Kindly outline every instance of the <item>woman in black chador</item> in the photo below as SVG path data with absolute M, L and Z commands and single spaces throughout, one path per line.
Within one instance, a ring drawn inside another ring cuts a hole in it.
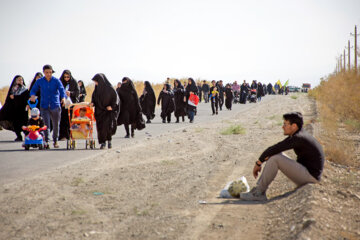
M 60 78 L 60 80 L 62 83 L 66 93 L 67 99 L 69 96 L 73 104 L 79 102 L 79 87 L 77 82 L 73 77 L 70 71 L 68 70 L 64 70 Z M 63 106 L 62 105 L 61 116 L 59 134 L 59 138 L 60 140 L 69 139 L 70 135 L 70 126 L 69 122 L 68 109 L 67 109 Z
M 185 98 L 187 105 L 187 110 L 188 116 L 190 120 L 190 123 L 193 123 L 196 110 L 196 106 L 190 105 L 188 102 L 191 93 L 192 94 L 198 95 L 198 89 L 195 82 L 192 78 L 188 78 L 188 84 L 186 87 Z
M 120 101 L 118 96 L 115 90 L 104 74 L 98 72 L 92 79 L 95 83 L 95 88 L 92 97 L 91 105 L 95 107 L 95 117 L 97 130 L 98 140 L 100 145 L 100 149 L 104 149 L 106 145 L 106 141 L 108 141 L 108 149 L 112 148 L 111 139 L 112 141 L 112 135 L 116 134 L 117 126 L 117 119 L 119 114 L 120 106 Z
M 228 110 L 231 110 L 232 106 L 233 97 L 234 97 L 232 89 L 230 85 L 231 84 L 227 84 L 225 90 L 225 97 L 226 95 L 225 105 Z
M 86 89 L 82 80 L 80 80 L 78 81 L 79 91 L 79 102 L 85 102 L 85 98 L 87 94 Z
M 146 117 L 147 118 L 147 122 L 145 123 L 151 123 L 151 121 L 155 116 L 155 112 L 156 100 L 155 96 L 154 91 L 150 83 L 151 82 L 145 81 L 144 86 L 143 94 L 140 96 L 140 100 L 141 108 L 143 113 Z
M 161 102 L 161 110 L 162 108 L 161 114 L 162 122 L 165 123 L 166 123 L 166 119 L 169 124 L 171 121 L 171 114 L 174 110 L 174 103 L 173 96 L 174 96 L 172 91 L 171 88 L 170 84 L 164 84 L 163 90 L 160 92 L 157 103 L 160 104 L 160 100 Z
M 37 72 L 34 77 L 31 83 L 29 89 L 29 93 L 37 80 L 43 77 L 43 74 L 41 72 Z M 39 90 L 36 94 L 38 102 L 36 106 L 36 108 L 40 109 L 40 92 Z
M 28 120 L 28 112 L 26 108 L 27 104 L 27 100 L 29 99 L 29 92 L 25 85 L 23 78 L 19 75 L 16 75 L 13 80 L 11 84 L 4 104 L 0 111 L 0 125 L 5 129 L 10 130 L 15 132 L 17 137 L 14 141 L 22 141 L 22 136 L 21 134 L 22 130 L 22 126 L 26 125 Z
M 179 118 L 182 117 L 182 121 L 184 122 L 185 121 L 184 117 L 186 116 L 186 103 L 184 100 L 184 96 L 185 92 L 184 88 L 181 83 L 178 79 L 175 79 L 174 84 L 174 91 L 173 89 L 174 95 L 175 111 L 174 113 L 177 120 L 176 119 L 176 123 L 179 123 Z
M 138 118 L 141 118 L 141 108 L 136 90 L 134 85 L 132 81 L 127 77 L 122 78 L 122 84 L 118 92 L 120 98 L 121 104 L 119 117 L 117 121 L 118 125 L 124 124 L 125 129 L 126 133 L 125 139 L 130 137 L 129 129 L 129 125 L 131 125 L 131 136 L 134 137 L 134 132 Z

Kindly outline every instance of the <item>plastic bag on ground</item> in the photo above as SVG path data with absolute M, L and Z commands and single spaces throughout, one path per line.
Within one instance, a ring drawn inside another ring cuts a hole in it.
M 238 179 L 227 183 L 227 184 L 224 189 L 221 190 L 220 195 L 221 198 L 239 198 L 241 192 L 248 192 L 250 191 L 250 187 L 248 183 L 246 178 L 243 175 L 242 177 Z

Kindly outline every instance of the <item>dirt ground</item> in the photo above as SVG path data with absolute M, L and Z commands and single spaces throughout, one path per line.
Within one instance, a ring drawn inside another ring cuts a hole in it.
M 360 239 L 360 223 L 359 170 L 345 167 L 327 162 L 325 168 L 321 184 L 307 186 L 294 190 L 294 186 L 282 174 L 278 175 L 268 192 L 269 201 L 265 203 L 251 203 L 233 199 L 218 199 L 219 193 L 227 182 L 245 175 L 251 187 L 256 183 L 251 173 L 254 162 L 265 148 L 283 139 L 281 126 L 283 113 L 291 111 L 301 111 L 304 115 L 308 130 L 316 135 L 317 124 L 313 120 L 317 118 L 314 102 L 305 95 L 298 93 L 297 98 L 289 96 L 279 96 L 267 102 L 256 104 L 247 114 L 238 114 L 228 119 L 219 121 L 209 118 L 209 122 L 191 125 L 186 130 L 178 130 L 156 137 L 150 137 L 142 141 L 135 140 L 133 144 L 104 151 L 101 157 L 92 158 L 30 178 L 10 184 L 0 186 L 0 239 Z M 225 129 L 235 125 L 241 125 L 246 132 L 238 135 L 224 135 L 220 133 Z M 289 155 L 294 156 L 292 151 Z

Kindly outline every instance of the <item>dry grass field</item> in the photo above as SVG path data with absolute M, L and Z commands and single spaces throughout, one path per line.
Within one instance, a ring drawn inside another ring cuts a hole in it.
M 322 80 L 319 86 L 309 92 L 310 96 L 313 96 L 317 100 L 319 116 L 319 120 L 325 131 L 324 132 L 326 137 L 322 141 L 325 146 L 325 152 L 329 159 L 337 163 L 353 166 L 359 166 L 359 154 L 356 150 L 358 147 L 358 141 L 351 136 L 357 135 L 360 131 L 360 75 L 353 72 L 341 72 L 341 73 L 329 75 L 326 79 Z
M 94 89 L 94 84 L 91 83 L 86 86 L 87 95 L 86 97 L 86 101 L 89 102 L 91 101 L 91 96 Z M 1 104 L 4 104 L 5 100 L 9 87 L 7 86 L 0 89 L 0 100 Z M 134 84 L 136 89 L 139 96 L 141 95 L 144 87 L 144 82 L 142 81 L 134 81 Z M 158 96 L 163 87 L 163 83 L 155 83 L 157 84 L 152 84 L 156 97 Z M 186 81 L 187 83 L 187 78 L 182 78 L 180 79 L 179 79 L 182 83 L 183 85 Z M 173 87 L 174 83 L 175 78 L 171 78 L 169 82 Z M 199 84 L 201 80 L 200 79 L 196 79 L 196 82 Z M 113 87 L 116 88 L 116 86 Z

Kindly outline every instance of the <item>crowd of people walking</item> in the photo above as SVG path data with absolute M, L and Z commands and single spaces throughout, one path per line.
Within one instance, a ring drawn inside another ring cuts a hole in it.
M 112 147 L 111 140 L 119 125 L 124 125 L 126 134 L 125 138 L 135 137 L 135 129 L 141 130 L 145 124 L 143 118 L 143 114 L 148 125 L 155 117 L 155 110 L 156 104 L 161 105 L 161 115 L 162 123 L 170 123 L 174 112 L 175 123 L 184 122 L 186 116 L 192 124 L 197 113 L 197 102 L 192 99 L 197 98 L 199 102 L 210 103 L 209 111 L 216 116 L 224 107 L 230 111 L 234 103 L 246 104 L 248 102 L 259 102 L 267 94 L 273 94 L 279 90 L 273 87 L 271 83 L 267 85 L 253 80 L 251 84 L 245 81 L 240 86 L 236 81 L 232 84 L 224 84 L 222 80 L 216 81 L 212 79 L 210 86 L 206 80 L 197 83 L 190 77 L 183 83 L 177 79 L 167 79 L 161 91 L 157 97 L 151 83 L 145 80 L 143 92 L 139 97 L 132 80 L 125 76 L 115 89 L 103 73 L 98 73 L 91 79 L 95 84 L 95 88 L 92 94 L 90 106 L 94 106 L 98 140 L 101 149 L 105 149 L 107 141 L 108 149 Z M 59 147 L 58 141 L 70 139 L 70 127 L 68 111 L 64 104 L 66 100 L 72 103 L 84 102 L 87 95 L 83 80 L 76 81 L 70 70 L 64 70 L 59 80 L 53 76 L 54 71 L 51 65 L 45 65 L 42 72 L 36 73 L 28 90 L 21 75 L 16 75 L 11 83 L 4 106 L 0 109 L 0 127 L 16 132 L 16 141 L 23 141 L 22 132 L 22 127 L 28 123 L 29 100 L 38 109 L 47 128 L 44 133 L 45 146 L 49 149 L 49 135 L 52 130 L 53 145 L 55 149 Z

